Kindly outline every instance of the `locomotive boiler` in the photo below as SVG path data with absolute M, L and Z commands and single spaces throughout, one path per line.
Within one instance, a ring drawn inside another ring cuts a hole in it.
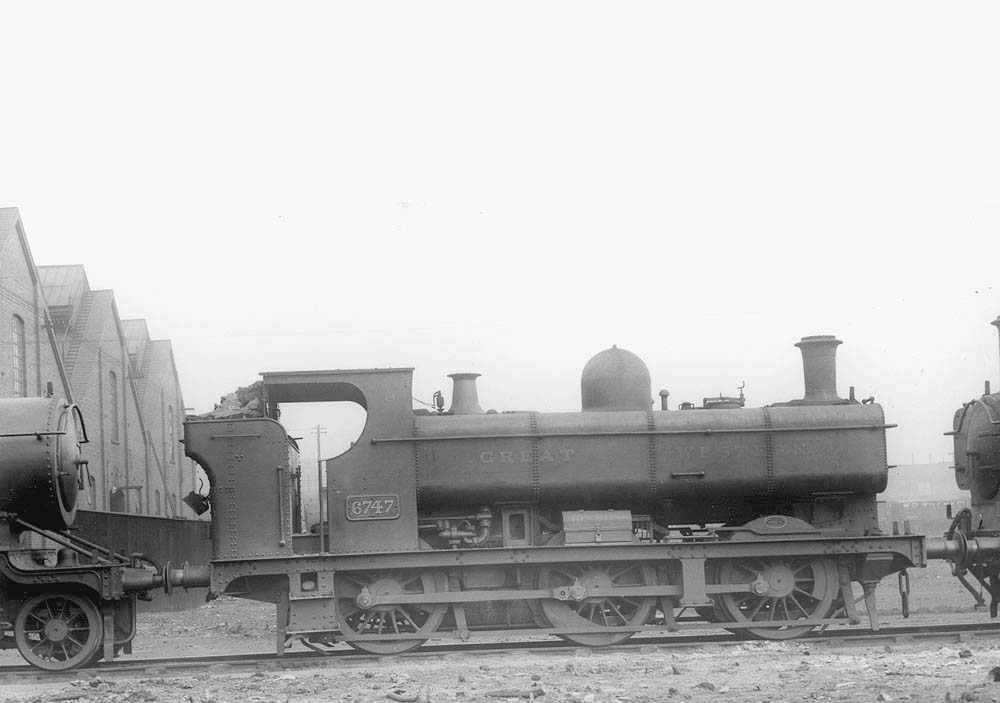
M 884 418 L 880 405 L 837 395 L 835 353 L 840 341 L 828 335 L 801 339 L 805 387 L 804 397 L 760 408 L 747 408 L 744 396 L 712 398 L 674 410 L 652 409 L 649 372 L 636 355 L 613 347 L 590 360 L 581 379 L 582 410 L 576 413 L 482 412 L 473 374 L 455 374 L 451 410 L 413 411 L 411 368 L 264 373 L 263 392 L 267 417 L 187 422 L 184 447 L 210 477 L 214 536 L 210 591 L 277 603 L 279 652 L 296 639 L 315 649 L 341 642 L 375 653 L 405 652 L 431 637 L 524 632 L 554 635 L 591 647 L 619 642 L 641 631 L 720 627 L 761 638 L 787 639 L 824 626 L 859 622 L 862 614 L 877 628 L 876 585 L 889 574 L 925 565 L 927 557 L 1000 553 L 985 534 L 957 533 L 929 544 L 922 535 L 882 533 L 875 502 L 887 479 Z M 319 535 L 292 535 L 298 452 L 277 420 L 282 402 L 353 401 L 367 410 L 366 427 L 348 452 L 326 462 L 327 514 Z
M 417 507 L 421 512 L 446 511 L 455 507 L 517 502 L 562 510 L 629 510 L 643 514 L 664 525 L 740 522 L 781 510 L 797 510 L 804 519 L 814 520 L 817 500 L 843 507 L 847 496 L 871 496 L 885 489 L 887 477 L 883 413 L 879 405 L 840 399 L 835 392 L 834 350 L 839 341 L 831 337 L 811 337 L 799 342 L 806 364 L 805 398 L 786 404 L 748 410 L 740 399 L 707 399 L 699 411 L 651 411 L 649 373 L 638 356 L 614 347 L 597 355 L 586 365 L 581 379 L 582 413 L 483 413 L 478 404 L 471 374 L 456 374 L 453 405 L 449 414 L 415 416 L 412 432 L 404 437 L 372 437 L 376 445 L 402 441 L 415 446 Z M 859 532 L 877 525 L 856 518 Z M 825 514 L 820 521 L 847 519 L 843 510 L 839 519 Z
M 115 554 L 71 534 L 79 491 L 87 474 L 81 446 L 88 441 L 79 408 L 55 397 L 0 399 L 0 619 L 3 629 L 0 648 L 16 648 L 28 663 L 46 670 L 65 670 L 103 658 L 110 660 L 120 651 L 130 652 L 136 624 L 136 598 L 139 593 L 164 584 L 163 573 L 157 574 L 136 555 L 131 557 Z

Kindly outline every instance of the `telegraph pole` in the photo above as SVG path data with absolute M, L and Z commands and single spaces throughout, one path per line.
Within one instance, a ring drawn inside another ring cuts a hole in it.
M 998 315 L 998 316 L 995 320 L 991 322 L 991 325 L 996 326 L 999 333 L 1000 331 L 1000 315 Z
M 319 530 L 319 549 L 320 553 L 324 552 L 324 535 L 325 531 L 324 524 L 323 497 L 323 471 L 321 443 L 321 435 L 326 433 L 326 429 L 318 424 L 310 430 L 316 434 L 317 444 L 317 472 L 318 482 L 317 486 L 318 498 Z

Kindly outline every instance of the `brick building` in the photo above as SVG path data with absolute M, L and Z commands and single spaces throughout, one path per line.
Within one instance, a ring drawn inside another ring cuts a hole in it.
M 13 208 L 0 208 L 0 326 L 2 343 L 0 347 L 0 397 L 34 397 L 46 395 L 48 383 L 52 383 L 52 393 L 70 398 L 71 394 L 52 333 L 49 317 L 43 292 L 17 209 Z
M 145 429 L 150 441 L 153 470 L 146 484 L 149 488 L 145 501 L 152 515 L 175 515 L 187 513 L 184 517 L 193 517 L 188 508 L 178 501 L 197 488 L 197 465 L 185 456 L 180 441 L 184 416 L 184 404 L 171 344 L 168 340 L 151 340 L 145 319 L 123 320 L 131 369 L 140 404 L 141 417 L 145 418 Z
M 196 517 L 180 500 L 198 485 L 196 465 L 185 457 L 179 443 L 184 403 L 169 341 L 151 340 L 144 320 L 121 321 L 112 290 L 92 290 L 83 266 L 34 266 L 17 208 L 0 208 L 0 323 L 5 343 L 0 348 L 0 397 L 45 395 L 49 382 L 53 392 L 80 405 L 91 443 L 86 447 L 90 477 L 78 505 L 85 510 L 186 518 Z

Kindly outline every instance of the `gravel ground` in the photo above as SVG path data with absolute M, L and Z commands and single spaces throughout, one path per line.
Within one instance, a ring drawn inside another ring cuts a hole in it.
M 98 677 L 84 671 L 76 681 L 29 685 L 0 685 L 1 702 L 68 701 L 111 703 L 190 703 L 265 702 L 458 701 L 531 700 L 583 703 L 664 701 L 739 701 L 743 703 L 777 703 L 785 701 L 1000 701 L 1000 684 L 992 681 L 994 668 L 1000 673 L 1000 642 L 985 639 L 944 646 L 938 643 L 879 646 L 833 646 L 820 644 L 752 642 L 734 646 L 707 646 L 685 650 L 661 650 L 650 646 L 626 653 L 581 649 L 572 653 L 504 654 L 468 659 L 454 654 L 416 658 L 384 658 L 376 662 L 338 662 L 327 666 L 286 672 L 228 673 L 223 669 L 195 677 Z M 143 615 L 132 658 L 274 651 L 274 606 L 225 598 L 188 612 Z M 971 600 L 951 578 L 944 564 L 914 572 L 912 607 L 918 622 L 986 621 L 988 614 L 971 612 Z M 903 624 L 891 614 L 900 610 L 894 584 L 886 580 L 879 600 L 889 624 Z M 15 652 L 2 652 L 0 664 L 21 663 Z

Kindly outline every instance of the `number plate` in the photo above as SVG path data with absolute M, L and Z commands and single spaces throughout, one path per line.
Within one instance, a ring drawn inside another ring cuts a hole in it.
M 397 495 L 361 495 L 346 497 L 346 516 L 348 520 L 356 521 L 363 520 L 387 520 L 396 519 L 400 517 L 399 499 Z

